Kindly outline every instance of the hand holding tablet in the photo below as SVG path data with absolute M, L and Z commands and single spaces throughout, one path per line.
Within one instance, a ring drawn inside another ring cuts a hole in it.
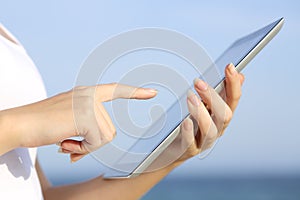
M 129 153 L 119 152 L 114 152 L 113 156 L 119 158 L 110 163 L 110 170 L 104 174 L 104 178 L 127 178 L 136 176 L 142 173 L 151 166 L 155 165 L 154 161 L 165 154 L 164 150 L 173 146 L 169 144 L 173 142 L 180 132 L 180 125 L 184 119 L 190 117 L 188 112 L 186 109 L 186 117 L 180 120 L 169 118 L 166 122 L 165 127 L 156 135 L 148 140 L 138 140 L 137 142 L 127 149 L 127 152 L 139 152 L 140 149 L 147 153 L 137 156 Z M 284 23 L 284 19 L 282 18 L 236 41 L 216 60 L 215 64 L 207 69 L 200 78 L 206 81 L 208 85 L 215 89 L 216 92 L 211 91 L 209 94 L 213 96 L 221 92 L 224 87 L 225 74 L 226 72 L 225 68 L 229 63 L 233 63 L 237 72 L 240 72 L 254 57 L 279 31 Z M 225 91 L 229 99 L 225 100 L 227 106 L 220 103 L 216 107 L 209 103 L 208 98 L 206 98 L 209 109 L 221 109 L 216 112 L 212 111 L 214 115 L 217 113 L 219 116 L 211 116 L 217 119 L 216 126 L 217 132 L 223 132 L 227 122 L 230 121 L 230 111 L 228 115 L 227 105 L 231 108 L 232 112 L 235 108 L 236 102 L 230 95 L 230 91 Z M 176 109 L 183 100 L 184 102 L 187 97 L 184 95 L 167 110 L 167 116 L 176 116 Z M 191 126 L 189 118 L 182 125 L 188 129 Z M 192 103 L 195 98 L 192 93 L 188 98 Z M 218 101 L 219 101 L 220 97 L 216 96 L 211 98 Z M 220 120 L 222 116 L 227 116 L 228 118 L 224 120 Z M 240 78 L 239 79 L 242 83 L 243 79 L 240 75 L 235 75 Z M 201 83 L 200 81 L 196 81 L 196 85 Z M 200 95 L 204 100 L 205 96 Z M 200 126 L 200 131 L 205 132 L 208 130 L 202 131 Z M 201 92 L 196 87 L 197 92 Z M 152 128 L 155 129 L 155 123 Z M 207 142 L 209 147 L 211 143 Z M 184 131 L 180 133 L 184 135 Z M 188 105 L 190 110 L 191 105 Z M 212 139 L 208 137 L 207 140 Z M 149 130 L 151 133 L 151 128 Z

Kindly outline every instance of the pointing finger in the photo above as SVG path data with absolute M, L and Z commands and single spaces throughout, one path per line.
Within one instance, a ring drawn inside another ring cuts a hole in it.
M 108 84 L 100 85 L 96 86 L 96 96 L 102 101 L 110 101 L 118 98 L 133 99 L 147 99 L 152 98 L 157 95 L 157 91 L 153 89 L 147 88 L 134 87 L 132 86 L 114 83 L 112 84 Z

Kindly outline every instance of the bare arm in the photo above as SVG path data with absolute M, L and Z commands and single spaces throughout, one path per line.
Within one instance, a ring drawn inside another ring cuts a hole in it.
M 14 131 L 15 127 L 13 124 L 14 124 L 14 121 L 10 119 L 9 112 L 5 111 L 0 111 L 0 131 L 1 129 L 0 136 L 0 156 L 5 153 L 17 147 L 18 147 L 19 141 L 18 136 L 16 131 Z
M 70 199 L 74 200 L 91 199 L 95 199 L 120 200 L 118 199 L 129 200 L 140 199 L 143 195 L 161 180 L 171 171 L 175 168 L 175 165 L 171 165 L 160 170 L 143 174 L 137 177 L 128 179 L 119 179 L 111 180 L 103 179 L 101 176 L 85 182 L 81 183 L 63 186 L 53 187 L 43 187 L 43 192 L 45 200 L 58 199 L 63 199 L 67 200 Z M 43 173 L 38 169 L 39 178 L 45 180 Z

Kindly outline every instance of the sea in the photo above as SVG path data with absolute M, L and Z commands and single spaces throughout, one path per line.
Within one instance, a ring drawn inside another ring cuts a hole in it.
M 215 200 L 300 200 L 300 177 L 296 178 L 278 177 L 257 177 L 215 178 L 217 177 L 211 178 L 207 177 L 207 178 L 198 179 L 194 178 L 184 179 L 185 178 L 166 180 L 158 184 L 143 197 L 142 200 L 155 200 L 159 199 L 176 200 Z
M 167 178 L 159 183 L 140 199 L 144 200 L 217 200 L 300 200 L 300 176 L 269 176 L 265 177 L 259 176 L 242 176 L 240 177 L 236 176 L 234 177 L 192 177 L 186 178 L 182 177 L 178 178 Z M 56 185 L 64 184 L 65 178 L 64 181 L 56 180 L 55 186 Z

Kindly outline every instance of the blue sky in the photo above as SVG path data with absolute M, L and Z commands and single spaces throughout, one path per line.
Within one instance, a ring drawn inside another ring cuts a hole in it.
M 57 0 L 45 2 L 32 0 L 24 1 L 9 0 L 1 3 L 0 12 L 0 20 L 23 44 L 41 72 L 49 96 L 72 88 L 81 63 L 96 46 L 111 36 L 130 29 L 142 27 L 160 27 L 172 29 L 186 34 L 202 45 L 214 59 L 234 40 L 282 16 L 286 18 L 286 22 L 282 30 L 270 44 L 252 61 L 244 72 L 246 79 L 241 102 L 232 122 L 225 134 L 209 157 L 203 160 L 196 158 L 189 161 L 174 172 L 171 176 L 243 174 L 300 174 L 300 131 L 298 114 L 300 110 L 299 98 L 300 84 L 300 68 L 298 63 L 300 40 L 300 3 L 296 1 L 169 1 L 83 1 Z M 40 149 L 40 160 L 50 178 L 54 180 L 56 175 L 65 174 L 68 178 L 78 173 L 78 169 L 88 176 L 97 175 L 101 170 L 92 158 L 88 157 L 75 164 L 70 164 L 67 157 L 56 153 L 57 147 L 49 146 Z

